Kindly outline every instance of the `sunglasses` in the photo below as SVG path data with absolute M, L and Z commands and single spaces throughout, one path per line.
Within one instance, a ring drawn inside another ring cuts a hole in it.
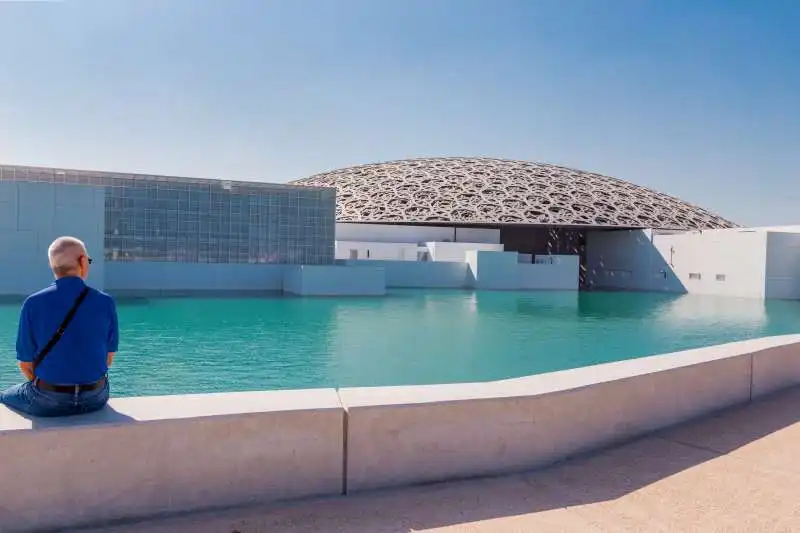
M 93 262 L 93 260 L 91 257 L 85 256 L 80 256 L 78 260 L 80 263 L 80 259 L 84 257 L 87 259 L 87 262 L 90 266 Z

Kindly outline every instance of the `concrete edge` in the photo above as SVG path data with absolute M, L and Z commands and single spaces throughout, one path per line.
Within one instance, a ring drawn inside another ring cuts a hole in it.
M 785 335 L 744 341 L 620 362 L 522 378 L 481 383 L 445 385 L 300 390 L 184 395 L 115 399 L 109 405 L 116 406 L 146 404 L 144 410 L 151 408 L 164 409 L 164 402 L 179 404 L 190 398 L 195 404 L 190 410 L 194 414 L 175 417 L 143 417 L 120 420 L 92 420 L 92 415 L 83 415 L 79 424 L 74 423 L 75 419 L 58 419 L 49 427 L 28 427 L 4 428 L 13 417 L 21 417 L 0 405 L 0 436 L 7 437 L 16 434 L 24 434 L 31 438 L 39 431 L 76 431 L 131 424 L 152 424 L 182 420 L 187 423 L 206 419 L 265 416 L 315 411 L 341 411 L 341 481 L 339 494 L 344 496 L 362 491 L 350 486 L 353 456 L 351 411 L 366 409 L 406 410 L 433 404 L 440 405 L 469 402 L 509 401 L 515 398 L 558 397 L 600 385 L 631 382 L 645 376 L 688 371 L 691 367 L 718 364 L 743 357 L 747 370 L 741 369 L 737 373 L 743 381 L 742 400 L 744 404 L 800 383 L 800 335 Z M 602 449 L 661 430 L 642 428 L 637 432 L 626 434 L 623 439 L 603 442 Z M 196 409 L 206 402 L 228 402 L 227 411 L 205 414 Z M 596 446 L 573 453 L 556 454 L 548 464 L 553 464 L 600 449 Z M 466 479 L 498 475 L 500 471 L 489 474 L 471 474 L 472 468 L 465 465 L 462 477 L 455 473 L 446 479 Z M 261 399 L 256 403 L 263 409 L 254 411 L 252 401 L 241 402 L 249 409 L 232 409 L 230 403 L 239 399 Z M 555 387 L 543 388 L 541 383 L 552 381 L 556 374 L 581 378 L 563 381 Z M 733 406 L 727 399 L 715 401 L 712 413 Z M 453 396 L 442 394 L 465 389 L 467 393 Z M 683 419 L 673 421 L 670 425 L 682 423 L 694 417 L 685 415 Z M 378 401 L 368 402 L 369 397 L 375 395 Z M 597 377 L 610 368 L 615 370 Z
M 236 417 L 267 416 L 273 414 L 333 411 L 343 410 L 337 392 L 334 388 L 305 389 L 154 396 L 112 398 L 105 409 L 97 412 L 72 417 L 56 418 L 30 418 L 0 404 L 0 436 L 22 433 L 45 431 L 73 431 L 91 428 L 164 423 L 183 421 Z
M 594 365 L 559 371 L 502 380 L 483 382 L 405 386 L 361 387 L 346 387 L 337 390 L 340 396 L 350 409 L 390 406 L 456 402 L 516 397 L 530 397 L 571 391 L 599 384 L 625 380 L 647 375 L 763 352 L 782 347 L 791 348 L 794 344 L 800 353 L 800 334 L 794 334 L 739 341 L 706 347 Z M 760 383 L 754 382 L 750 387 L 758 389 Z

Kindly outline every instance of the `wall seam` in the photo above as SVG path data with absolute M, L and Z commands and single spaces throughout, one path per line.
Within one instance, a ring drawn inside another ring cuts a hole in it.
M 764 247 L 763 251 L 764 255 L 763 268 L 761 272 L 762 277 L 762 298 L 766 299 L 768 294 L 768 279 L 769 257 L 769 238 L 770 234 L 767 230 L 764 233 Z
M 20 194 L 19 183 L 15 183 L 14 190 L 15 197 L 14 199 L 16 211 L 15 215 L 16 231 L 19 232 L 20 230 Z M 37 250 L 39 245 L 38 238 L 38 231 L 37 234 Z
M 335 391 L 339 402 L 343 412 L 343 416 L 342 421 L 343 425 L 342 458 L 342 482 L 341 495 L 348 495 L 348 486 L 349 432 L 349 410 L 342 398 L 340 394 L 340 389 L 336 387 Z

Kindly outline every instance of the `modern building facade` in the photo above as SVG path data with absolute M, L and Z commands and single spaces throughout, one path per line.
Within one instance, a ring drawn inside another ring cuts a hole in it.
M 46 262 L 47 245 L 60 235 L 75 235 L 86 242 L 94 259 L 92 278 L 94 285 L 118 293 L 154 294 L 205 291 L 282 291 L 286 268 L 301 265 L 320 266 L 333 265 L 335 230 L 335 189 L 285 185 L 4 165 L 0 167 L 0 257 L 13 271 L 0 282 L 0 294 L 25 295 L 52 280 Z
M 764 228 L 741 228 L 680 232 L 667 232 L 655 230 L 636 230 L 590 233 L 588 241 L 588 283 L 591 288 L 696 294 L 764 299 L 800 299 L 800 227 L 785 226 Z
M 59 169 L 0 165 L 0 182 L 32 182 L 102 187 L 105 196 L 103 253 L 106 261 L 155 261 L 201 263 L 302 264 L 330 264 L 333 260 L 335 224 L 335 190 L 328 188 L 310 188 L 273 184 Z

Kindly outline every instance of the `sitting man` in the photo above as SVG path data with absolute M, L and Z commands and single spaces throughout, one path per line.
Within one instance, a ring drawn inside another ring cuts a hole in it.
M 64 416 L 90 412 L 103 408 L 108 401 L 110 390 L 106 374 L 118 347 L 118 324 L 115 304 L 112 298 L 104 293 L 89 287 L 85 283 L 92 261 L 83 242 L 71 237 L 59 237 L 48 248 L 49 263 L 56 279 L 50 286 L 28 297 L 21 308 L 16 349 L 20 370 L 29 381 L 10 388 L 0 394 L 0 403 L 32 416 Z

